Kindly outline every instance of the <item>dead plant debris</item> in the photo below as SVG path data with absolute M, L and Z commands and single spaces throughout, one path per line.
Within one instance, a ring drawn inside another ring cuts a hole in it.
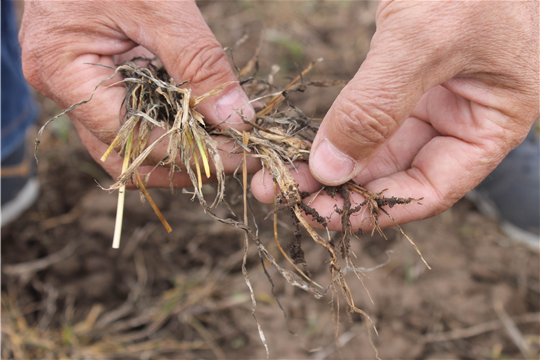
M 245 249 L 242 270 L 251 294 L 253 307 L 252 312 L 258 327 L 261 339 L 268 352 L 264 334 L 256 318 L 255 299 L 245 265 L 245 258 L 250 239 L 258 248 L 260 257 L 264 256 L 290 284 L 321 298 L 331 289 L 334 297 L 341 293 L 348 305 L 348 311 L 361 314 L 365 319 L 366 326 L 375 328 L 368 314 L 356 306 L 344 274 L 351 269 L 362 283 L 363 269 L 354 265 L 350 254 L 350 243 L 353 238 L 360 239 L 362 232 L 354 233 L 350 219 L 355 214 L 367 214 L 366 221 L 370 221 L 373 229 L 383 235 L 378 218 L 383 214 L 394 220 L 385 208 L 418 202 L 422 199 L 389 197 L 383 195 L 385 189 L 375 194 L 352 181 L 336 187 L 325 187 L 321 190 L 335 198 L 339 196 L 343 199 L 343 207 L 334 209 L 339 214 L 342 227 L 342 236 L 333 239 L 326 230 L 326 238 L 311 227 L 305 217 L 309 216 L 325 229 L 328 220 L 303 200 L 310 195 L 300 191 L 288 167 L 298 161 L 308 161 L 311 143 L 318 129 L 318 119 L 311 119 L 291 103 L 288 95 L 292 92 L 302 92 L 309 86 L 340 86 L 342 82 L 308 82 L 305 77 L 318 60 L 313 62 L 285 87 L 281 88 L 273 83 L 274 71 L 266 78 L 257 77 L 258 65 L 258 51 L 243 69 L 238 69 L 241 77 L 240 83 L 253 103 L 264 103 L 252 121 L 248 121 L 239 110 L 238 114 L 253 128 L 249 133 L 205 124 L 203 115 L 196 109 L 199 103 L 218 93 L 229 84 L 224 84 L 202 96 L 195 97 L 185 85 L 187 81 L 176 83 L 162 67 L 154 65 L 155 59 L 136 58 L 115 68 L 114 74 L 97 85 L 96 89 L 120 73 L 126 88 L 125 108 L 116 137 L 102 157 L 103 162 L 115 150 L 125 158 L 122 173 L 107 190 L 120 190 L 114 247 L 119 247 L 125 187 L 130 181 L 141 189 L 141 199 L 147 199 L 168 231 L 170 227 L 145 189 L 152 172 L 142 177 L 137 170 L 160 142 L 169 139 L 166 155 L 157 166 L 168 167 L 171 190 L 175 173 L 185 171 L 193 184 L 193 195 L 208 214 L 220 221 L 245 231 Z M 270 173 L 275 184 L 275 207 L 272 211 L 276 241 L 279 249 L 297 272 L 287 270 L 280 266 L 258 238 L 258 233 L 248 223 L 248 217 L 246 160 L 248 156 L 261 160 L 263 170 Z M 244 189 L 244 218 L 219 218 L 212 210 L 225 202 L 225 173 L 215 136 L 225 137 L 236 145 L 236 153 L 244 155 L 243 178 L 241 182 Z M 326 289 L 312 280 L 302 248 L 302 228 L 306 230 L 311 240 L 328 251 L 328 267 L 333 279 Z M 280 244 L 277 233 L 277 219 L 280 212 L 292 217 L 294 228 L 294 237 L 287 246 L 289 256 Z M 203 193 L 203 177 L 216 179 L 217 185 L 216 197 L 209 204 Z M 93 92 L 89 99 L 77 103 L 46 123 L 40 131 L 36 140 L 36 154 L 41 134 L 46 125 L 55 119 L 92 99 Z M 150 134 L 157 127 L 165 131 L 156 141 L 149 143 Z M 350 196 L 356 192 L 366 200 L 354 205 Z M 425 264 L 429 266 L 412 240 L 399 228 L 414 247 Z M 89 66 L 104 66 L 99 64 L 89 64 Z M 346 263 L 343 267 L 340 258 Z

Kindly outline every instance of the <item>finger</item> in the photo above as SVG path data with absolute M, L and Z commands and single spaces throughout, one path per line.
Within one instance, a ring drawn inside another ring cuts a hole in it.
M 388 141 L 386 145 L 364 169 L 352 179 L 359 184 L 366 184 L 376 179 L 388 176 L 394 173 L 408 169 L 411 165 L 418 152 L 432 139 L 439 134 L 430 124 L 413 117 L 409 117 L 399 129 L 393 137 Z
M 459 72 L 460 65 L 452 61 L 451 50 L 454 42 L 441 39 L 454 39 L 452 32 L 441 38 L 435 36 L 430 30 L 429 17 L 421 17 L 422 13 L 415 13 L 414 9 L 407 9 L 403 14 L 387 15 L 377 25 L 377 32 L 373 38 L 368 56 L 353 79 L 342 91 L 324 119 L 315 139 L 310 157 L 310 168 L 314 176 L 321 182 L 328 185 L 335 185 L 343 183 L 357 175 L 372 161 L 407 118 L 424 93 L 429 89 L 451 78 Z M 411 24 L 412 19 L 418 23 Z M 418 8 L 423 6 L 420 2 Z
M 274 182 L 270 173 L 266 170 L 259 170 L 253 177 L 251 183 L 251 189 L 253 194 L 258 201 L 269 204 L 274 202 Z M 302 192 L 312 193 L 317 191 L 322 188 L 322 185 L 310 174 L 308 165 L 304 162 L 295 163 L 296 168 L 289 169 L 293 178 L 299 185 L 299 191 Z

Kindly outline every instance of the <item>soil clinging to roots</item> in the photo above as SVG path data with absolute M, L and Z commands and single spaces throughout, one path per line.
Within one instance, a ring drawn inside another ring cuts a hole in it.
M 358 213 L 367 214 L 366 220 L 370 221 L 374 231 L 383 234 L 379 226 L 379 217 L 384 214 L 394 220 L 385 208 L 417 202 L 422 199 L 390 197 L 384 195 L 385 190 L 375 194 L 352 181 L 336 187 L 324 187 L 321 191 L 335 198 L 339 196 L 343 199 L 343 207 L 334 209 L 340 216 L 342 234 L 334 239 L 328 230 L 324 236 L 311 227 L 305 217 L 309 216 L 327 230 L 327 219 L 322 216 L 304 200 L 309 194 L 301 192 L 289 169 L 297 161 L 308 161 L 311 143 L 317 131 L 319 122 L 308 117 L 290 102 L 288 94 L 304 90 L 308 86 L 330 86 L 342 84 L 338 82 L 308 82 L 305 77 L 317 61 L 312 63 L 284 88 L 274 85 L 272 76 L 265 79 L 256 77 L 259 62 L 256 55 L 243 69 L 239 69 L 240 82 L 253 103 L 262 106 L 252 121 L 248 121 L 241 112 L 237 112 L 252 129 L 249 133 L 205 124 L 203 115 L 197 111 L 197 104 L 218 93 L 229 84 L 225 84 L 202 96 L 196 97 L 184 86 L 187 82 L 176 83 L 162 67 L 155 65 L 156 59 L 134 59 L 118 66 L 112 76 L 100 82 L 96 88 L 113 78 L 117 74 L 121 74 L 126 88 L 125 109 L 117 135 L 102 158 L 102 162 L 115 150 L 124 157 L 124 169 L 115 183 L 105 190 L 120 190 L 121 196 L 128 182 L 134 182 L 141 190 L 141 198 L 149 201 L 167 229 L 171 230 L 145 188 L 152 171 L 143 177 L 138 172 L 139 167 L 159 143 L 168 138 L 167 156 L 156 166 L 168 167 L 171 189 L 175 172 L 186 171 L 193 185 L 193 195 L 209 215 L 222 222 L 243 230 L 246 234 L 245 256 L 250 239 L 258 248 L 260 256 L 264 256 L 290 284 L 311 293 L 316 298 L 321 298 L 331 289 L 335 295 L 342 294 L 351 312 L 359 313 L 366 319 L 365 326 L 374 327 L 367 313 L 356 306 L 345 277 L 347 271 L 353 271 L 361 282 L 364 269 L 354 266 L 349 249 L 352 238 L 360 239 L 362 232 L 354 233 L 349 217 Z M 290 271 L 280 266 L 261 242 L 256 229 L 248 224 L 247 177 L 245 165 L 247 157 L 258 158 L 275 183 L 275 209 L 268 215 L 274 218 L 275 239 L 280 250 L 297 272 Z M 225 173 L 218 145 L 213 136 L 225 137 L 236 145 L 236 153 L 243 154 L 244 217 L 219 218 L 213 209 L 225 203 Z M 311 240 L 328 251 L 328 265 L 333 281 L 325 288 L 311 279 L 302 247 L 302 228 L 306 230 Z M 277 234 L 277 218 L 279 211 L 291 216 L 295 230 L 294 237 L 288 245 L 289 256 L 281 246 Z M 216 197 L 209 204 L 203 193 L 203 177 L 217 179 Z M 243 266 L 244 276 L 252 295 L 253 312 L 263 344 L 267 347 L 263 332 L 255 316 L 255 300 L 247 272 Z M 46 123 L 40 131 L 36 143 L 36 152 L 42 131 L 53 120 L 92 99 L 93 92 L 89 99 L 77 103 Z M 149 143 L 150 134 L 157 126 L 165 131 L 156 141 Z M 355 206 L 351 200 L 351 195 L 357 193 L 365 199 Z M 399 228 L 428 267 L 419 250 L 409 237 Z M 89 64 L 89 66 L 104 66 L 99 64 Z

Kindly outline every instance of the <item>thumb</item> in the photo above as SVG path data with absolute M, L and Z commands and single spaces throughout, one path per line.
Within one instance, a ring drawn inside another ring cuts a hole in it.
M 325 117 L 314 140 L 309 161 L 310 170 L 315 178 L 320 182 L 327 185 L 336 185 L 341 184 L 353 178 L 368 165 L 371 160 L 378 154 L 411 113 L 423 94 L 429 89 L 450 79 L 456 72 L 456 68 L 446 55 L 450 54 L 451 46 L 440 45 L 430 32 L 421 27 L 415 28 L 393 18 L 390 26 L 380 26 L 372 39 L 370 52 L 356 75 L 342 91 Z M 395 27 L 392 23 L 398 23 L 400 27 Z

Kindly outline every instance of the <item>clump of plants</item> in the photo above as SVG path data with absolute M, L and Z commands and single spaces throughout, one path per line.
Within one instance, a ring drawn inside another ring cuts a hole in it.
M 355 266 L 351 257 L 350 244 L 355 239 L 360 239 L 362 232 L 353 232 L 350 218 L 355 214 L 366 214 L 374 230 L 385 236 L 379 226 L 379 216 L 387 216 L 393 219 L 386 209 L 398 205 L 406 205 L 421 199 L 386 196 L 385 191 L 374 193 L 351 180 L 345 184 L 333 187 L 324 187 L 320 190 L 335 198 L 343 198 L 343 206 L 334 210 L 339 214 L 342 230 L 339 237 L 332 237 L 327 229 L 327 220 L 310 206 L 309 194 L 301 192 L 291 173 L 296 161 L 308 161 L 311 143 L 317 131 L 319 122 L 307 116 L 290 102 L 288 95 L 293 92 L 303 91 L 307 86 L 334 86 L 340 82 L 309 82 L 305 77 L 316 63 L 313 62 L 285 87 L 281 88 L 273 83 L 272 78 L 257 78 L 258 60 L 257 54 L 243 69 L 239 69 L 240 82 L 253 103 L 260 107 L 254 119 L 248 120 L 239 113 L 252 128 L 249 132 L 206 125 L 204 117 L 197 109 L 198 104 L 221 91 L 227 83 L 201 96 L 194 96 L 184 82 L 176 83 L 162 67 L 155 65 L 155 59 L 134 59 L 115 68 L 112 76 L 100 82 L 95 89 L 120 73 L 126 88 L 123 116 L 116 137 L 102 157 L 103 162 L 114 150 L 124 158 L 122 173 L 107 190 L 120 190 L 113 247 L 119 247 L 123 212 L 123 202 L 126 185 L 131 181 L 140 189 L 142 200 L 147 199 L 168 231 L 172 230 L 153 201 L 145 187 L 152 172 L 141 176 L 137 170 L 159 143 L 166 140 L 168 144 L 166 155 L 157 166 L 168 167 L 171 186 L 176 172 L 185 171 L 189 176 L 193 185 L 193 195 L 208 214 L 217 220 L 245 231 L 245 246 L 242 270 L 252 298 L 252 311 L 254 318 L 256 302 L 246 268 L 247 249 L 250 241 L 258 247 L 259 255 L 265 257 L 290 284 L 321 298 L 331 290 L 335 295 L 341 294 L 348 305 L 349 311 L 359 313 L 366 319 L 365 323 L 373 325 L 369 316 L 355 305 L 345 274 L 351 270 L 361 282 L 364 270 Z M 274 210 L 267 216 L 273 218 L 275 238 L 279 249 L 295 270 L 291 271 L 281 266 L 260 240 L 257 233 L 248 222 L 249 207 L 247 202 L 248 182 L 246 161 L 248 157 L 260 159 L 264 170 L 272 176 L 275 192 Z M 241 182 L 243 186 L 244 212 L 243 217 L 232 215 L 226 218 L 217 217 L 214 209 L 224 203 L 226 195 L 225 174 L 218 144 L 212 136 L 224 137 L 235 144 L 235 152 L 243 155 Z M 303 241 L 313 241 L 328 252 L 328 268 L 333 281 L 325 288 L 311 279 L 302 247 Z M 292 218 L 295 230 L 287 252 L 281 246 L 277 231 L 278 217 L 282 213 Z M 203 193 L 203 177 L 216 179 L 217 195 L 209 203 Z M 165 131 L 155 142 L 149 142 L 150 135 L 157 126 Z M 305 217 L 310 217 L 327 231 L 322 234 L 311 227 Z M 50 121 L 91 100 L 91 98 L 75 104 L 45 124 L 39 135 Z M 355 205 L 351 199 L 352 194 L 362 195 L 364 201 Z M 261 341 L 268 350 L 262 329 L 257 321 Z M 399 228 L 421 257 L 419 249 Z M 309 235 L 308 240 L 302 237 L 302 227 Z M 39 144 L 39 136 L 36 142 L 36 151 Z M 88 66 L 104 66 L 97 63 Z

